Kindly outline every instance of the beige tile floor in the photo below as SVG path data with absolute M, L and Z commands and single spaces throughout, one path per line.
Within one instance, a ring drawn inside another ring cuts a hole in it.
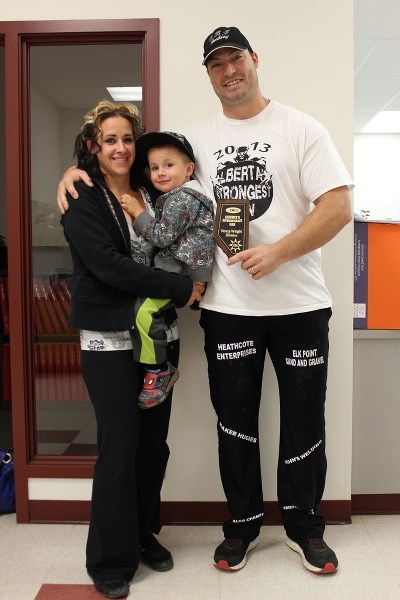
M 156 573 L 141 564 L 135 577 L 128 600 L 226 600 L 322 600 L 400 600 L 400 570 L 397 563 L 400 556 L 400 516 L 355 516 L 351 525 L 327 526 L 326 540 L 337 552 L 341 567 L 336 575 L 316 576 L 302 568 L 298 555 L 286 547 L 282 527 L 263 527 L 260 545 L 250 553 L 246 568 L 236 573 L 219 572 L 212 565 L 211 560 L 214 548 L 220 542 L 220 528 L 213 526 L 168 526 L 161 531 L 160 540 L 172 550 L 176 567 L 168 573 Z M 84 568 L 84 556 L 87 525 L 54 525 L 16 524 L 15 515 L 1 515 L 0 521 L 0 600 L 34 600 L 42 584 L 91 584 Z

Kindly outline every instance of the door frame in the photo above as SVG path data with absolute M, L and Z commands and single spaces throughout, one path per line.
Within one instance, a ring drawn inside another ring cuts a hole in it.
M 159 36 L 160 32 L 159 19 L 124 19 L 110 20 L 0 22 L 0 40 L 5 46 L 6 182 L 7 218 L 8 274 L 10 333 L 13 440 L 15 461 L 16 507 L 17 522 L 24 523 L 31 521 L 33 507 L 41 512 L 38 500 L 29 502 L 29 478 L 92 478 L 95 458 L 87 456 L 74 456 L 36 455 L 36 441 L 33 351 L 25 351 L 33 348 L 32 250 L 31 215 L 29 80 L 29 50 L 32 45 L 55 45 L 141 43 L 142 49 L 143 121 L 145 130 L 159 130 Z M 48 501 L 43 501 L 43 509 L 49 508 Z M 60 507 L 65 506 L 69 501 L 62 501 Z M 84 514 L 88 510 L 85 501 Z M 55 516 L 53 520 L 63 520 Z

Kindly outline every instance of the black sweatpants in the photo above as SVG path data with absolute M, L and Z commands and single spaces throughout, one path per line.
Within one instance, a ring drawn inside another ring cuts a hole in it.
M 223 528 L 225 537 L 251 541 L 257 537 L 264 517 L 259 445 L 259 413 L 265 357 L 268 350 L 278 380 L 280 400 L 280 441 L 277 480 L 278 501 L 287 535 L 296 540 L 308 537 L 322 537 L 325 525 L 323 517 L 316 514 L 316 509 L 321 500 L 325 485 L 326 471 L 324 407 L 325 403 L 328 359 L 328 324 L 332 309 L 326 309 L 293 315 L 266 317 L 250 317 L 225 314 L 202 309 L 200 323 L 204 331 L 211 399 L 218 418 L 219 461 L 221 477 L 231 516 Z
M 171 407 L 171 394 L 161 405 L 145 411 L 138 408 L 138 397 L 143 381 L 143 366 L 134 362 L 132 351 L 82 351 L 82 371 L 96 415 L 98 456 L 94 472 L 90 524 L 86 552 L 86 564 L 89 575 L 97 580 L 131 580 L 138 567 L 140 539 L 149 532 L 158 533 L 161 527 L 160 516 L 160 492 L 169 455 L 167 438 Z M 179 340 L 168 345 L 168 358 L 172 364 L 177 366 L 179 355 Z

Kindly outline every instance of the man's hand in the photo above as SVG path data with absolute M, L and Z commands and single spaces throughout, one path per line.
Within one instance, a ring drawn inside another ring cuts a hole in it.
M 301 257 L 323 246 L 339 233 L 344 226 L 352 220 L 351 204 L 348 190 L 346 186 L 341 186 L 325 193 L 314 201 L 314 208 L 305 218 L 296 229 L 281 239 L 271 244 L 257 246 L 241 252 L 228 259 L 227 264 L 231 265 L 241 261 L 241 268 L 247 271 L 254 280 L 258 280 L 274 271 L 285 262 Z
M 258 280 L 267 275 L 273 272 L 284 262 L 280 257 L 275 244 L 266 244 L 253 247 L 238 253 L 228 259 L 227 264 L 232 265 L 241 262 L 241 268 L 247 271 L 253 280 Z
M 74 186 L 74 183 L 81 180 L 88 186 L 93 187 L 93 184 L 87 172 L 76 167 L 70 167 L 64 174 L 58 186 L 57 201 L 58 207 L 62 215 L 68 210 L 69 206 L 65 193 L 69 192 L 72 197 L 76 199 L 78 198 L 78 194 Z
M 187 306 L 191 306 L 195 301 L 200 301 L 203 294 L 205 290 L 205 284 L 203 283 L 197 282 L 193 282 L 193 287 L 192 294 L 188 302 L 187 301 Z

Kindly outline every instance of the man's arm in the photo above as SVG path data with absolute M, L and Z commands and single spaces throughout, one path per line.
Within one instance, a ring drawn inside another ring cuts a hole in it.
M 76 167 L 72 166 L 64 172 L 61 180 L 58 185 L 57 202 L 61 214 L 65 214 L 69 207 L 66 195 L 68 191 L 75 200 L 79 197 L 74 185 L 77 181 L 81 180 L 90 187 L 94 186 L 87 172 Z
M 331 190 L 322 195 L 314 202 L 315 207 L 299 226 L 297 229 L 273 244 L 260 245 L 241 252 L 228 259 L 227 263 L 230 265 L 241 262 L 241 268 L 248 271 L 252 275 L 253 279 L 257 280 L 273 272 L 283 263 L 298 258 L 323 246 L 337 235 L 344 226 L 351 221 L 352 217 L 350 197 L 346 185 Z

